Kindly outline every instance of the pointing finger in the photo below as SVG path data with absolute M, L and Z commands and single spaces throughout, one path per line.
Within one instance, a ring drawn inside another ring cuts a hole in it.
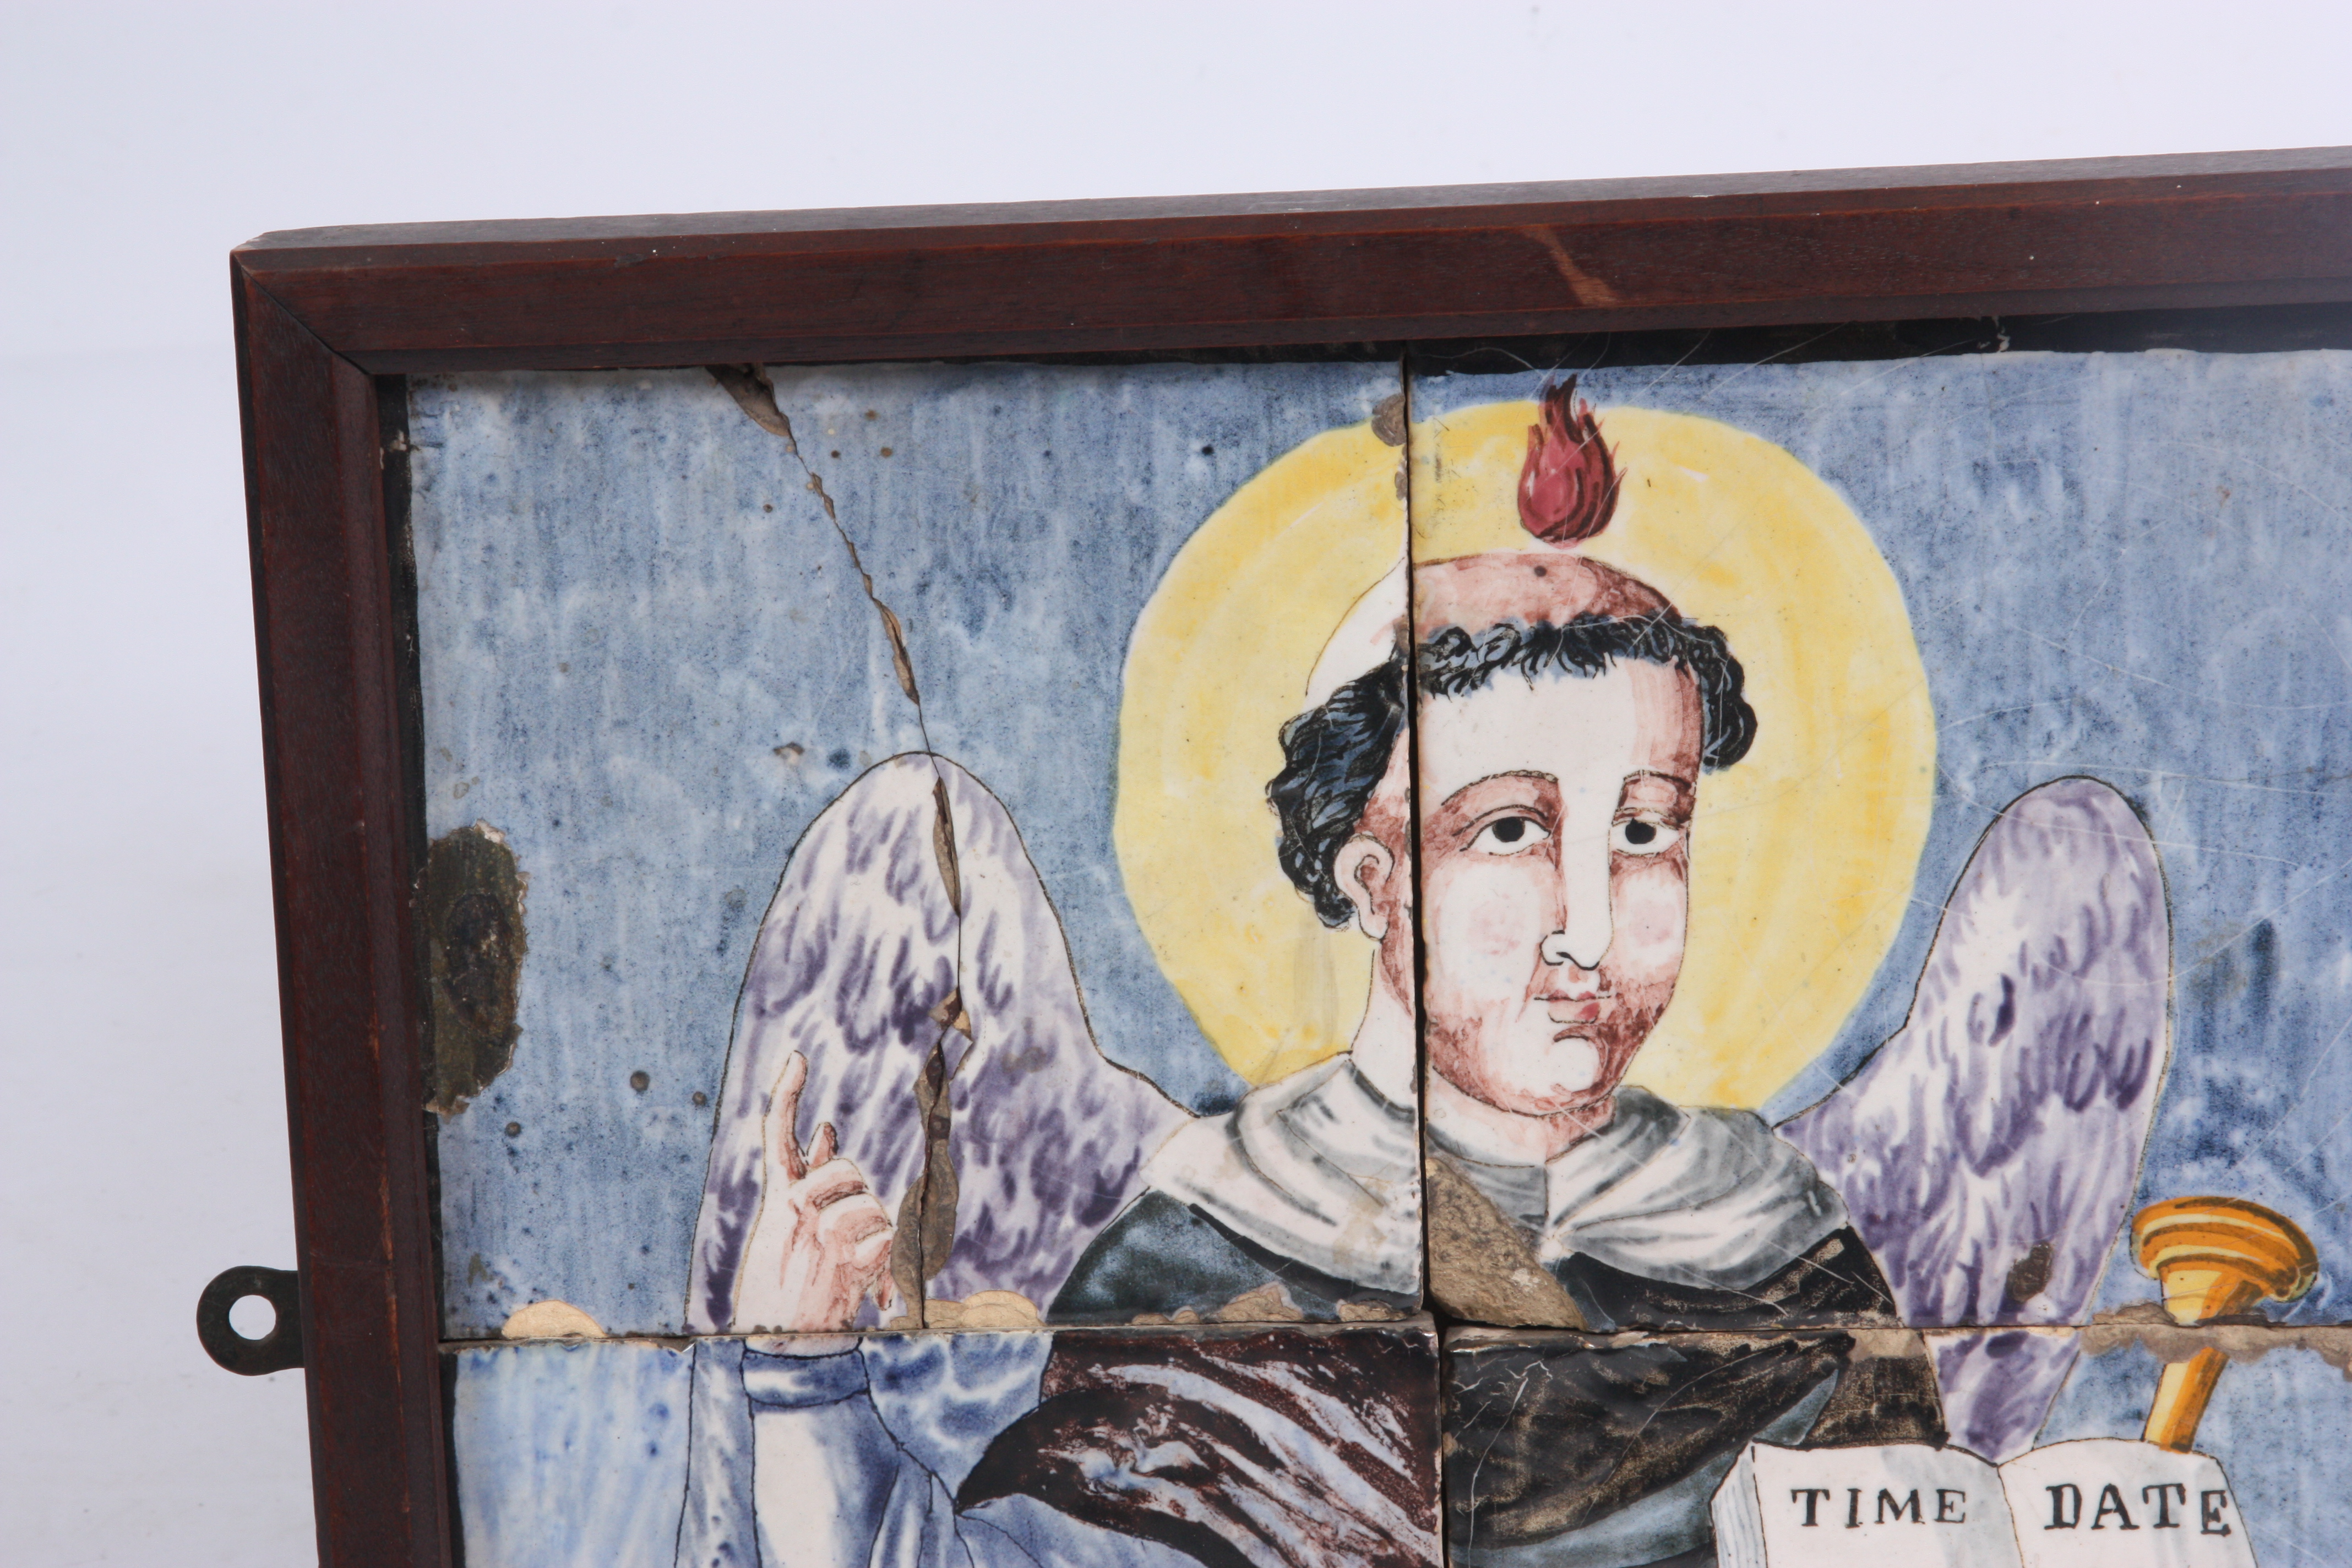
M 770 1097 L 764 1138 L 771 1161 L 782 1167 L 787 1183 L 798 1183 L 809 1171 L 798 1147 L 796 1131 L 799 1103 L 807 1076 L 806 1058 L 797 1051 L 790 1053 Z

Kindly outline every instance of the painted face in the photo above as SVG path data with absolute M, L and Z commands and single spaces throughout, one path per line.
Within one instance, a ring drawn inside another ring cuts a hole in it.
M 1482 1102 L 1520 1114 L 1552 1117 L 1597 1104 L 1611 1093 L 1672 997 L 1685 948 L 1690 821 L 1702 745 L 1702 711 L 1695 684 L 1678 670 L 1630 660 L 1594 677 L 1500 675 L 1478 692 L 1425 701 L 1420 736 L 1423 814 L 1420 866 L 1429 1064 L 1452 1085 Z

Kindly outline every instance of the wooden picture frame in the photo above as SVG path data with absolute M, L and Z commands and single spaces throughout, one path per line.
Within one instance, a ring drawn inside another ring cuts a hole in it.
M 232 252 L 310 1415 L 321 1561 L 338 1565 L 450 1563 L 454 1517 L 438 1340 L 431 1160 L 410 900 L 423 849 L 410 586 L 403 559 L 404 376 L 449 371 L 1248 351 L 1307 353 L 1328 345 L 1998 318 L 2048 342 L 2118 312 L 2213 312 L 2148 319 L 2168 332 L 2252 331 L 2279 344 L 2352 341 L 2352 149 L 2189 157 L 1218 198 L 352 227 L 268 234 Z

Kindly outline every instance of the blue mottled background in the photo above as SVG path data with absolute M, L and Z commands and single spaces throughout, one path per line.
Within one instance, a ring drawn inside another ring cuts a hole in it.
M 514 1066 L 439 1133 L 447 1332 L 478 1335 L 529 1300 L 564 1299 L 614 1330 L 675 1331 L 682 1317 L 688 1247 L 735 1003 L 754 935 L 793 845 L 814 816 L 870 763 L 923 744 L 877 622 L 799 468 L 701 371 L 419 379 L 410 400 L 429 833 L 485 822 L 507 837 L 527 878 L 527 933 Z M 1096 1033 L 1106 1051 L 1200 1110 L 1228 1105 L 1241 1089 L 1160 973 L 1127 905 L 1109 836 L 1121 677 L 1130 626 L 1178 547 L 1226 497 L 1282 453 L 1327 428 L 1360 421 L 1399 384 L 1393 363 L 1318 366 L 877 367 L 777 373 L 777 394 L 884 597 L 904 622 L 932 746 L 961 762 L 1008 805 L 1062 917 Z
M 636 1341 L 471 1347 L 453 1355 L 450 1427 L 466 1562 L 501 1568 L 594 1563 L 603 1568 L 673 1568 L 692 1441 L 692 1349 Z

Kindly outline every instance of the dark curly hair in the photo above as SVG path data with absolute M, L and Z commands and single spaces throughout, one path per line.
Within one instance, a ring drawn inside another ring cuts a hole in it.
M 1276 852 L 1287 877 L 1313 903 L 1324 925 L 1345 926 L 1355 911 L 1332 874 L 1337 852 L 1353 834 L 1403 731 L 1405 705 L 1402 654 L 1399 651 L 1377 668 L 1341 686 L 1321 705 L 1286 721 L 1278 734 L 1286 763 L 1266 789 L 1280 823 Z
M 1743 695 L 1744 673 L 1720 630 L 1662 612 L 1634 618 L 1581 615 L 1564 624 L 1505 622 L 1475 634 L 1453 626 L 1433 633 L 1415 651 L 1414 676 L 1425 695 L 1455 697 L 1482 689 L 1506 669 L 1528 677 L 1559 670 L 1589 678 L 1626 658 L 1679 668 L 1695 680 L 1702 704 L 1702 766 L 1711 771 L 1732 766 L 1747 754 L 1756 735 L 1757 717 Z M 1338 850 L 1353 836 L 1404 729 L 1405 703 L 1402 655 L 1339 688 L 1324 704 L 1289 720 L 1279 731 L 1286 764 L 1266 787 L 1278 819 L 1277 857 L 1286 874 L 1328 927 L 1345 926 L 1355 911 L 1332 874 Z

